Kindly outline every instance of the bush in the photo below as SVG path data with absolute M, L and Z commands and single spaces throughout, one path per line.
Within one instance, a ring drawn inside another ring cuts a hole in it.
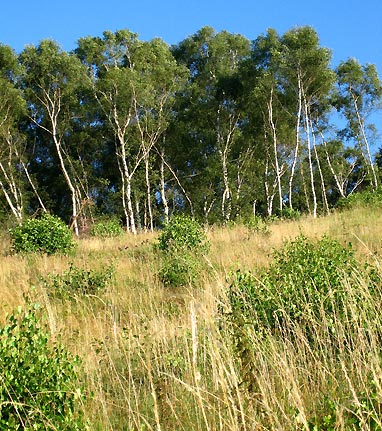
M 284 207 L 280 213 L 279 215 L 281 219 L 288 220 L 298 220 L 301 216 L 301 212 L 292 208 L 288 207 Z
M 287 244 L 280 250 L 274 253 L 273 260 L 269 268 L 257 277 L 250 273 L 237 272 L 230 287 L 228 296 L 234 315 L 241 320 L 254 322 L 263 327 L 273 328 L 282 326 L 284 320 L 288 320 L 308 324 L 311 319 L 319 318 L 320 312 L 331 313 L 341 311 L 343 303 L 346 299 L 343 282 L 344 275 L 350 273 L 358 267 L 351 246 L 345 248 L 335 241 L 325 237 L 316 243 L 310 241 L 301 236 Z
M 70 263 L 69 270 L 61 274 L 51 274 L 41 280 L 50 295 L 62 298 L 71 298 L 77 295 L 97 295 L 104 292 L 111 281 L 114 273 L 114 269 L 113 266 L 100 271 L 92 270 L 84 270 L 86 269 L 76 267 Z
M 175 252 L 167 253 L 162 256 L 162 265 L 159 273 L 159 277 L 162 283 L 167 286 L 184 286 L 192 284 L 197 280 L 201 272 L 205 269 L 202 261 L 199 256 L 186 251 L 180 253 Z
M 187 216 L 182 215 L 172 216 L 169 222 L 164 228 L 160 234 L 158 240 L 158 245 L 159 249 L 164 251 L 177 250 L 190 250 L 202 253 L 208 251 L 209 245 L 204 231 L 197 221 Z
M 74 249 L 75 243 L 72 233 L 60 218 L 45 213 L 40 219 L 28 219 L 21 225 L 10 230 L 11 243 L 13 251 L 17 253 L 24 252 L 38 252 L 50 254 L 58 253 L 67 253 Z
M 0 430 L 55 430 L 70 431 L 87 429 L 80 412 L 77 407 L 84 398 L 83 389 L 78 383 L 78 378 L 76 371 L 79 365 L 78 357 L 71 357 L 61 345 L 50 343 L 47 332 L 40 324 L 36 315 L 37 305 L 23 312 L 20 310 L 8 318 L 8 323 L 0 329 Z
M 203 254 L 207 252 L 209 248 L 209 244 L 205 233 L 197 221 L 189 217 L 180 215 L 172 217 L 159 236 L 157 247 L 161 252 L 161 268 L 159 272 L 159 277 L 163 284 L 167 286 L 184 286 L 194 283 L 204 268 Z
M 342 198 L 338 201 L 337 205 L 339 209 L 348 209 L 356 207 L 377 207 L 377 208 L 382 206 L 382 187 L 379 187 L 375 190 L 366 190 L 359 192 L 353 193 L 346 198 Z
M 121 236 L 124 232 L 120 222 L 117 218 L 105 218 L 99 220 L 93 224 L 90 233 L 91 236 L 102 238 L 111 238 Z
M 265 234 L 269 234 L 269 220 L 266 219 L 260 216 L 254 216 L 244 222 L 244 225 L 250 230 L 248 231 Z

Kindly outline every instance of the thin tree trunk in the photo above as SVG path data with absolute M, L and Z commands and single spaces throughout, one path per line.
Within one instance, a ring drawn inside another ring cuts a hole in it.
M 163 148 L 161 152 L 160 173 L 160 187 L 161 199 L 163 206 L 164 216 L 164 220 L 165 224 L 168 224 L 169 220 L 169 209 L 165 191 L 165 187 L 164 166 L 164 152 Z
M 275 191 L 277 187 L 277 182 L 275 181 L 273 185 L 273 189 L 271 193 L 270 191 L 270 187 L 268 182 L 269 166 L 269 161 L 267 158 L 266 164 L 264 185 L 266 198 L 267 206 L 267 214 L 270 218 L 271 217 L 273 213 L 273 206 L 274 198 L 276 194 Z
M 22 222 L 22 212 L 20 212 L 20 209 L 15 206 L 12 201 L 11 197 L 10 197 L 8 192 L 7 192 L 6 188 L 1 180 L 0 181 L 0 187 L 2 190 L 8 204 L 17 221 L 17 222 L 20 226 Z
M 312 160 L 311 147 L 311 139 L 310 120 L 308 107 L 308 103 L 304 94 L 304 104 L 305 124 L 305 128 L 307 141 L 309 172 L 311 189 L 313 201 L 313 217 L 316 218 L 317 216 L 317 198 L 315 189 L 314 178 L 314 173 Z
M 272 131 L 273 145 L 274 159 L 276 174 L 278 192 L 279 202 L 279 209 L 281 214 L 283 206 L 282 192 L 281 183 L 281 173 L 279 165 L 277 146 L 277 134 L 276 129 L 273 118 L 273 87 L 271 90 L 270 99 L 268 105 L 268 110 L 269 122 L 271 126 Z
M 338 190 L 341 196 L 341 197 L 345 198 L 346 196 L 346 181 L 342 179 L 341 181 L 339 177 L 336 173 L 333 167 L 328 151 L 326 142 L 322 133 L 321 134 L 322 142 L 323 142 L 325 150 L 326 158 L 329 168 L 336 183 L 337 187 Z
M 221 156 L 222 169 L 224 189 L 222 197 L 222 208 L 221 206 L 223 220 L 227 223 L 230 219 L 231 213 L 231 193 L 228 179 L 227 156 L 227 148 L 225 148 L 224 151 L 219 150 L 220 158 Z
M 47 210 L 36 188 L 27 168 L 25 164 L 21 159 L 20 162 L 22 166 L 27 177 L 28 181 L 31 186 L 34 193 L 37 198 L 42 209 L 46 214 Z
M 8 204 L 18 223 L 18 224 L 22 224 L 23 214 L 23 209 L 22 196 L 16 184 L 13 176 L 11 171 L 12 167 L 11 162 L 9 159 L 8 164 L 8 174 L 2 162 L 0 162 L 0 170 L 3 174 L 5 180 L 7 184 L 9 192 L 3 182 L 0 183 L 1 188 Z M 11 159 L 11 152 L 10 157 Z
M 302 105 L 302 90 L 301 75 L 299 70 L 298 72 L 298 108 L 296 126 L 296 142 L 290 176 L 289 183 L 289 197 L 288 195 L 289 203 L 289 208 L 293 209 L 292 197 L 293 193 L 293 183 L 298 156 L 300 140 L 300 127 L 301 123 Z
M 322 197 L 324 210 L 328 215 L 329 213 L 329 206 L 327 198 L 326 189 L 324 178 L 321 167 L 321 163 L 318 155 L 316 143 L 316 138 L 315 134 L 313 130 L 313 125 L 311 121 L 311 126 L 313 142 L 313 147 L 317 164 L 317 168 L 319 173 L 320 178 Z
M 44 96 L 46 100 L 43 102 L 49 117 L 51 129 L 49 129 L 39 123 L 35 118 L 31 118 L 36 125 L 49 133 L 52 137 L 56 150 L 59 161 L 60 168 L 70 192 L 72 205 L 72 220 L 71 225 L 77 237 L 79 235 L 78 222 L 77 217 L 78 219 L 77 201 L 76 190 L 74 186 L 64 162 L 61 138 L 58 133 L 57 126 L 58 119 L 61 109 L 61 97 L 59 89 L 52 96 L 48 92 L 44 90 Z
M 364 121 L 361 117 L 358 107 L 356 99 L 354 96 L 352 96 L 358 122 L 360 127 L 363 140 L 365 144 L 368 162 L 369 162 L 372 173 L 373 181 L 373 185 L 374 191 L 378 186 L 378 182 L 371 155 L 367 136 L 365 130 Z
M 311 214 L 310 200 L 308 196 L 306 183 L 304 169 L 303 164 L 301 164 L 300 169 L 301 178 L 302 182 L 303 190 L 306 204 L 309 214 Z
M 77 203 L 76 190 L 72 182 L 64 162 L 61 149 L 61 141 L 57 138 L 56 129 L 54 125 L 53 130 L 53 139 L 55 144 L 56 150 L 59 160 L 61 169 L 71 194 L 72 208 L 72 221 L 71 225 L 72 225 L 76 236 L 79 236 L 78 221 Z
M 140 231 L 142 230 L 142 226 L 140 216 L 140 206 L 139 201 L 137 197 L 135 197 L 135 206 L 136 222 L 137 226 Z
M 150 175 L 149 168 L 149 153 L 147 153 L 145 159 L 145 176 L 146 184 L 147 202 L 147 206 L 149 218 L 149 227 L 151 232 L 153 232 L 153 217 L 151 199 L 151 189 L 150 180 L 149 173 Z
M 189 197 L 186 191 L 182 185 L 176 173 L 166 161 L 164 157 L 164 155 L 155 148 L 156 152 L 160 155 L 161 159 L 164 164 L 169 170 L 173 176 L 173 177 L 177 183 L 183 193 L 185 198 L 189 204 L 190 206 L 190 210 L 193 217 L 195 215 L 192 202 Z
M 127 177 L 126 184 L 126 197 L 128 214 L 130 223 L 131 231 L 135 236 L 137 233 L 134 216 L 132 201 L 132 200 L 131 179 Z
M 130 221 L 127 209 L 126 200 L 125 176 L 122 167 L 121 168 L 120 156 L 117 151 L 117 161 L 121 179 L 121 190 L 122 206 L 125 218 L 127 232 L 130 232 Z
M 126 155 L 126 149 L 124 139 L 120 133 L 118 137 L 119 141 L 120 151 L 120 156 L 122 164 L 122 169 L 125 185 L 125 195 L 127 211 L 129 222 L 129 224 L 131 231 L 134 235 L 137 233 L 136 229 L 133 209 L 132 198 L 131 184 L 132 174 L 129 173 L 129 169 L 127 164 Z

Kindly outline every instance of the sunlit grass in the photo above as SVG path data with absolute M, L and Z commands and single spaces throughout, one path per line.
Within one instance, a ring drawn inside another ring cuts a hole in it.
M 87 403 L 86 412 L 94 430 L 186 430 L 248 430 L 309 430 L 311 418 L 321 418 L 330 413 L 339 416 L 334 429 L 345 430 L 344 419 L 350 410 L 357 416 L 365 401 L 382 395 L 382 382 L 380 340 L 382 329 L 378 303 L 369 295 L 367 280 L 357 273 L 346 281 L 349 292 L 348 320 L 339 317 L 333 324 L 325 314 L 317 321 L 314 344 L 295 322 L 290 322 L 284 339 L 271 331 L 265 339 L 254 332 L 248 334 L 251 348 L 248 355 L 253 381 L 244 382 L 239 359 L 233 352 L 228 333 L 222 324 L 220 311 L 227 307 L 225 295 L 231 273 L 239 268 L 254 271 L 269 264 L 273 250 L 300 234 L 317 239 L 327 235 L 345 244 L 352 242 L 357 255 L 374 262 L 378 271 L 382 234 L 382 215 L 379 210 L 357 209 L 315 219 L 305 217 L 295 221 L 282 221 L 271 224 L 266 232 L 256 232 L 244 226 L 211 229 L 208 234 L 211 245 L 206 268 L 197 285 L 180 288 L 163 288 L 158 277 L 160 262 L 152 246 L 156 238 L 156 234 L 129 235 L 105 240 L 90 238 L 80 240 L 74 256 L 21 256 L 9 254 L 9 243 L 4 239 L 0 261 L 0 304 L 10 310 L 25 302 L 26 297 L 41 304 L 45 311 L 47 324 L 54 337 L 60 336 L 70 351 L 82 358 L 84 369 L 82 377 L 93 396 Z M 51 273 L 60 274 L 67 270 L 70 263 L 82 268 L 102 270 L 113 264 L 114 276 L 106 292 L 92 297 L 75 296 L 64 300 L 50 296 L 39 280 Z M 328 399 L 336 400 L 329 410 Z M 378 406 L 373 404 L 370 409 L 378 410 Z M 372 429 L 367 423 L 362 429 Z

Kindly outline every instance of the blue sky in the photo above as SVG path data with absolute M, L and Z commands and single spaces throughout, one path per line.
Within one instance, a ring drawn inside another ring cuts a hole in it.
M 9 45 L 19 52 L 28 44 L 36 44 L 44 38 L 53 38 L 67 51 L 75 48 L 77 39 L 88 35 L 95 36 L 101 35 L 104 30 L 115 30 L 125 28 L 137 33 L 143 41 L 159 36 L 169 44 L 176 44 L 202 27 L 208 25 L 216 29 L 239 33 L 252 40 L 270 28 L 274 28 L 281 34 L 295 26 L 310 25 L 315 28 L 320 37 L 321 44 L 333 50 L 333 65 L 350 57 L 355 57 L 362 63 L 374 63 L 381 74 L 382 68 L 382 0 L 376 0 L 242 0 L 231 1 L 219 0 L 191 0 L 187 2 L 172 0 L 105 0 L 65 0 L 58 2 L 50 0 L 20 0 L 12 2 L 8 0 L 3 2 L 1 9 L 0 24 L 0 43 Z

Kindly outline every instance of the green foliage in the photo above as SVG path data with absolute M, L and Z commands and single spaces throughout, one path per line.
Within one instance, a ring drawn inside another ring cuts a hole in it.
M 202 271 L 204 264 L 202 255 L 208 251 L 209 245 L 205 233 L 197 221 L 187 216 L 180 215 L 172 217 L 170 221 L 159 235 L 157 247 L 161 252 L 162 266 L 159 272 L 159 278 L 166 286 L 183 286 L 195 282 Z
M 259 233 L 268 234 L 269 232 L 269 224 L 267 220 L 263 217 L 259 216 L 255 216 L 248 219 L 250 220 L 245 220 L 244 224 L 250 231 Z
M 159 277 L 162 283 L 167 286 L 184 286 L 192 284 L 197 280 L 199 275 L 204 269 L 203 263 L 199 256 L 187 251 L 180 252 L 175 250 L 162 255 L 161 268 L 159 272 Z
M 108 218 L 110 219 L 104 218 L 106 219 L 101 219 L 94 223 L 92 227 L 90 232 L 91 236 L 102 238 L 109 238 L 121 236 L 124 232 L 120 222 L 117 218 Z
M 105 292 L 112 279 L 114 272 L 113 265 L 103 270 L 88 270 L 76 267 L 71 263 L 68 270 L 62 274 L 51 274 L 46 278 L 41 280 L 50 295 L 62 298 L 71 298 L 77 295 L 96 295 Z
M 301 236 L 289 243 L 280 250 L 275 252 L 273 260 L 269 268 L 257 277 L 250 272 L 244 273 L 238 271 L 235 275 L 229 290 L 229 300 L 235 317 L 242 321 L 249 321 L 261 326 L 271 328 L 279 327 L 286 320 L 297 321 L 308 325 L 311 320 L 319 317 L 320 312 L 331 313 L 340 311 L 346 298 L 343 285 L 343 276 L 358 267 L 350 246 L 346 248 L 334 240 L 323 237 L 317 244 Z
M 281 212 L 280 216 L 282 219 L 291 220 L 296 220 L 300 218 L 301 216 L 301 212 L 298 210 L 288 207 L 284 207 Z
M 206 235 L 199 223 L 197 221 L 190 217 L 182 215 L 178 215 L 172 217 L 168 224 L 167 224 L 158 237 L 158 246 L 160 250 L 169 251 L 173 249 L 182 250 L 191 250 L 195 252 L 197 251 L 201 252 L 208 251 L 209 245 L 207 241 Z
M 361 192 L 353 193 L 346 198 L 341 198 L 338 202 L 338 208 L 343 209 L 350 209 L 356 207 L 365 207 L 363 206 L 372 207 L 382 207 L 382 187 L 379 187 L 375 190 L 366 190 Z
M 83 389 L 78 383 L 77 369 L 79 365 L 78 357 L 74 358 L 57 343 L 50 343 L 48 334 L 43 326 L 39 323 L 36 311 L 38 306 L 28 308 L 25 312 L 20 311 L 8 317 L 7 324 L 0 329 L 0 429 L 9 431 L 24 430 L 55 430 L 70 431 L 87 429 L 81 414 L 77 407 L 84 398 Z
M 38 252 L 50 254 L 58 253 L 67 253 L 71 251 L 75 248 L 75 242 L 71 231 L 60 218 L 45 213 L 40 219 L 28 219 L 21 225 L 10 230 L 12 248 L 16 253 L 25 252 Z

